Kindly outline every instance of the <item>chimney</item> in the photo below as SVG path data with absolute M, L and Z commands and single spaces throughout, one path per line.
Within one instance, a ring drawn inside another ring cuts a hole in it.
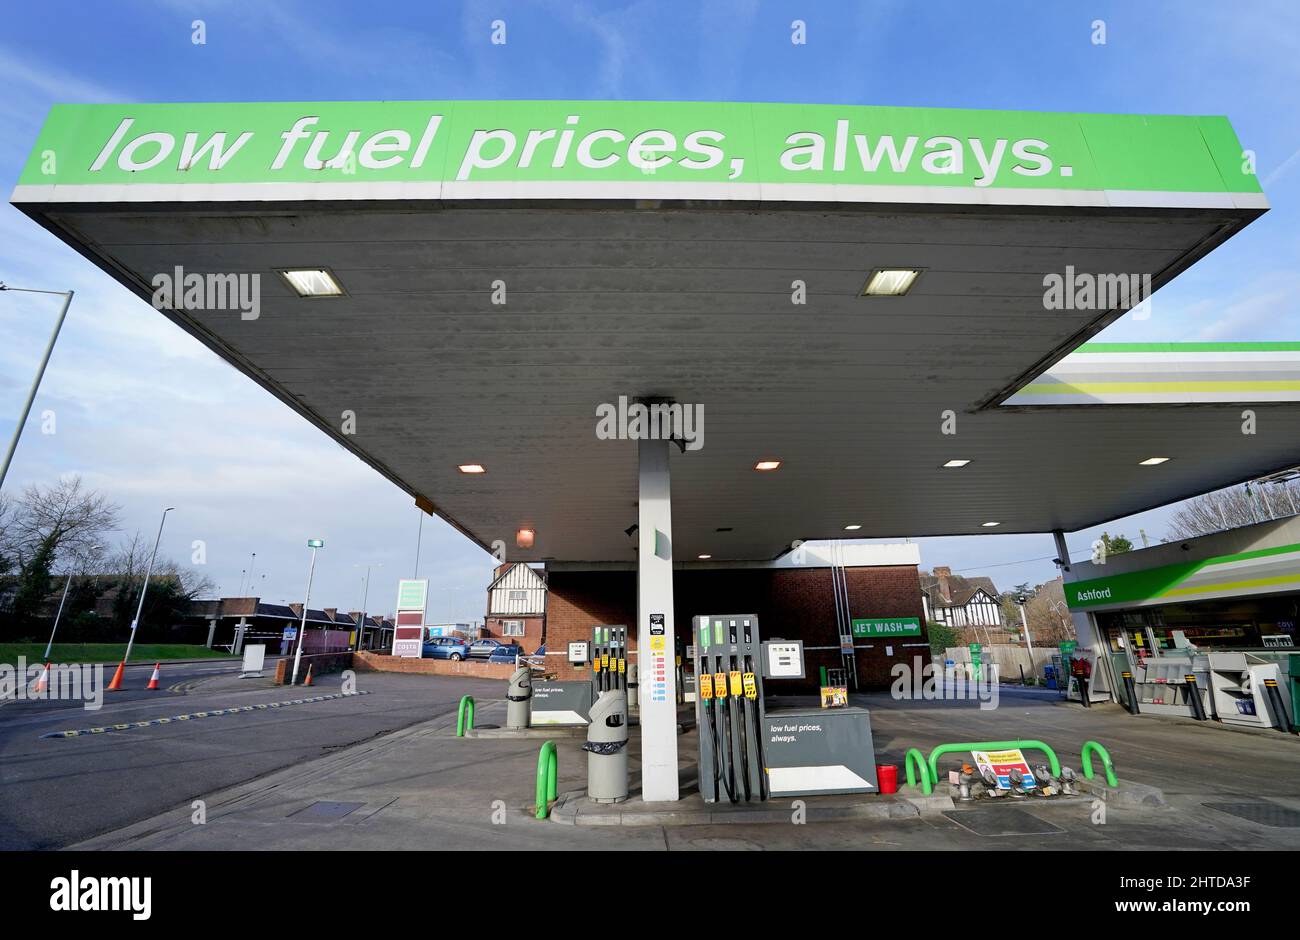
M 337 621 L 337 608 L 323 608 L 324 612 L 331 621 Z
M 945 602 L 951 602 L 951 598 L 949 580 L 952 574 L 950 567 L 944 566 L 936 566 L 933 570 L 934 575 L 938 581 L 939 591 L 941 596 Z
M 301 618 L 303 611 L 303 604 L 295 602 L 287 605 L 293 612 L 297 618 Z

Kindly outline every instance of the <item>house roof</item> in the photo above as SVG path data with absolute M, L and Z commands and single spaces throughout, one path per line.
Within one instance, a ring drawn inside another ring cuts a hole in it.
M 948 589 L 946 596 L 940 591 L 941 583 L 938 577 L 928 572 L 920 572 L 919 576 L 922 590 L 926 594 L 931 607 L 944 607 L 965 606 L 979 591 L 983 591 L 996 601 L 1000 593 L 991 578 L 984 576 L 965 577 L 960 575 L 947 575 Z

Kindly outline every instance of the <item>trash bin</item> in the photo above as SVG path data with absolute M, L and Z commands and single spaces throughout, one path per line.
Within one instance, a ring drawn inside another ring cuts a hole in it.
M 877 765 L 876 769 L 878 778 L 879 790 L 880 794 L 892 794 L 897 792 L 898 788 L 898 769 L 897 765 Z

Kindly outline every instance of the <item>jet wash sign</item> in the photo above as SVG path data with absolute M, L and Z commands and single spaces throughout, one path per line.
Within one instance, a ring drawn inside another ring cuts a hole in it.
M 693 200 L 930 202 L 1107 205 L 1121 192 L 1123 205 L 1250 205 L 1260 189 L 1227 118 L 1099 115 L 818 105 L 560 101 L 61 105 L 53 107 L 14 193 L 14 201 L 172 201 L 460 198 L 660 198 Z

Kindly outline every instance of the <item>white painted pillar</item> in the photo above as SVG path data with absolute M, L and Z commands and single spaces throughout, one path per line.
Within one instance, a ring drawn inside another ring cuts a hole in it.
M 679 800 L 675 660 L 675 650 L 670 473 L 668 440 L 639 440 L 638 567 L 637 643 L 642 765 L 642 797 L 645 802 L 667 802 Z
M 1099 676 L 1108 688 L 1103 690 L 1114 701 L 1119 701 L 1116 686 L 1118 678 L 1112 674 L 1109 650 L 1106 641 L 1097 627 L 1092 613 L 1085 611 L 1071 611 L 1071 617 L 1075 628 L 1079 650 L 1093 652 L 1095 666 L 1089 692 L 1096 691 Z M 1070 564 L 1064 533 L 1055 529 L 1053 536 L 1058 557 L 1064 562 L 1063 583 L 1073 582 L 1077 578 L 1069 568 Z M 1063 663 L 1067 670 L 1067 683 L 1069 663 Z

